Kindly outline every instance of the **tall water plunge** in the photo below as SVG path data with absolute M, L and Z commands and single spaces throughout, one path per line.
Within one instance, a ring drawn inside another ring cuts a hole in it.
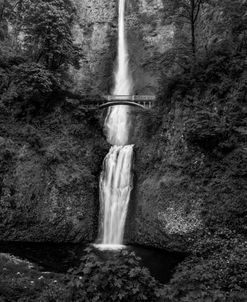
M 113 145 L 110 150 L 104 161 L 103 168 L 100 179 L 100 219 L 101 221 L 98 240 L 101 248 L 117 248 L 122 246 L 123 242 L 125 224 L 132 185 L 132 175 L 131 171 L 133 152 L 133 145 L 128 145 L 129 129 L 130 124 L 129 117 L 129 107 L 121 105 L 110 107 L 105 122 L 105 128 L 107 135 L 108 142 Z M 127 44 L 125 34 L 125 0 L 119 0 L 119 18 L 118 41 L 118 56 L 117 69 L 115 73 L 115 86 L 113 92 L 114 95 L 130 95 L 132 92 L 132 81 L 129 70 L 128 53 Z

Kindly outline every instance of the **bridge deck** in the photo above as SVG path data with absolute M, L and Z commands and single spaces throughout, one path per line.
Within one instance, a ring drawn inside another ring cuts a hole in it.
M 107 95 L 102 97 L 106 99 L 109 101 L 115 101 L 119 100 L 139 102 L 142 101 L 156 101 L 156 96 L 150 95 Z

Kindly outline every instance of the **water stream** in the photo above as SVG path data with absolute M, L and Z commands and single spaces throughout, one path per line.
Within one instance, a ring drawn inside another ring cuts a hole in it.
M 98 241 L 101 249 L 107 249 L 120 248 L 123 244 L 124 230 L 131 190 L 132 188 L 132 176 L 131 169 L 133 153 L 133 145 L 128 145 L 129 137 L 129 130 L 130 126 L 129 113 L 130 108 L 124 105 L 112 106 L 108 111 L 105 123 L 105 129 L 108 141 L 112 146 L 104 161 L 103 168 L 100 179 L 100 225 Z M 118 48 L 117 69 L 115 73 L 115 86 L 113 90 L 113 95 L 131 95 L 132 91 L 132 80 L 129 69 L 129 64 L 127 42 L 125 34 L 125 0 L 119 0 L 119 9 Z

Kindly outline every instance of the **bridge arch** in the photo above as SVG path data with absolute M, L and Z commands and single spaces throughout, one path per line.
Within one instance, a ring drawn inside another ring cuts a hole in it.
M 100 105 L 99 108 L 100 109 L 108 108 L 109 107 L 119 105 L 125 105 L 134 107 L 138 107 L 145 110 L 146 109 L 148 109 L 145 106 L 135 102 L 127 101 L 109 101 L 111 102 L 107 102 Z

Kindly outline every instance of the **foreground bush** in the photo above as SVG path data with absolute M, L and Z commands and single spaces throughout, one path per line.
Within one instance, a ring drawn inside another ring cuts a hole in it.
M 68 283 L 67 288 L 70 293 L 72 301 L 95 302 L 125 301 L 131 302 L 144 301 L 155 302 L 159 300 L 159 296 L 158 292 L 159 286 L 158 282 L 152 277 L 147 269 L 140 267 L 139 260 L 134 253 L 130 253 L 126 251 L 121 251 L 120 253 L 110 252 L 107 256 L 103 255 L 99 252 L 94 252 L 90 249 L 87 249 L 87 254 L 82 258 L 82 262 L 78 269 L 72 271 L 72 278 Z
M 2 270 L 0 282 L 0 301 L 11 301 L 60 302 L 70 302 L 74 301 L 79 302 L 109 302 L 113 301 L 134 302 L 139 302 L 143 301 L 156 302 L 161 301 L 159 297 L 159 293 L 161 286 L 150 274 L 146 268 L 140 267 L 139 260 L 134 254 L 127 251 L 122 251 L 118 253 L 109 251 L 102 253 L 99 250 L 87 249 L 85 256 L 81 259 L 81 263 L 78 268 L 70 270 L 67 275 L 59 274 L 44 274 L 38 271 L 34 268 L 28 268 L 29 263 L 21 262 L 14 262 L 15 258 L 11 263 L 0 263 Z

